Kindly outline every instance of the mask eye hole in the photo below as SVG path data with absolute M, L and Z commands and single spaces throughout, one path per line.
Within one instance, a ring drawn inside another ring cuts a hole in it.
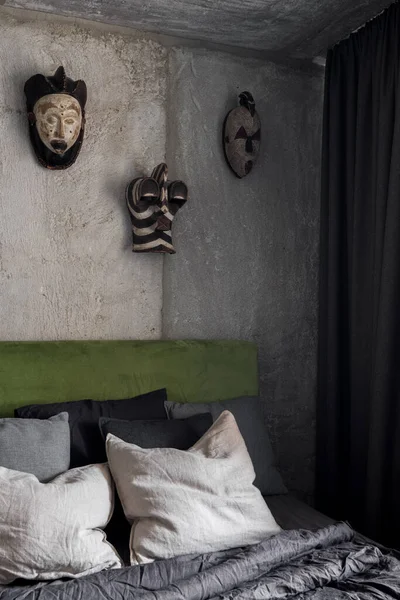
M 67 125 L 73 125 L 75 124 L 75 120 L 72 118 L 68 118 L 64 120 Z
M 52 126 L 56 125 L 57 121 L 56 117 L 52 115 L 49 115 L 46 119 L 47 124 Z
M 242 125 L 237 132 L 235 137 L 235 141 L 237 139 L 247 139 L 248 136 L 246 131 L 244 127 Z

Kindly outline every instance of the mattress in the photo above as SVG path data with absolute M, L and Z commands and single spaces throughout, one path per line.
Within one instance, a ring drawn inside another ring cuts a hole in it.
M 265 496 L 265 500 L 275 519 L 282 528 L 287 530 L 292 529 L 303 529 L 314 530 L 331 525 L 335 522 L 334 520 L 316 510 L 310 506 L 291 495 L 285 495 Z

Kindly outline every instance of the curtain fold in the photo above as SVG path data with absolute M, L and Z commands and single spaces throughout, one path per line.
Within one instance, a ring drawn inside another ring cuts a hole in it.
M 335 518 L 349 520 L 353 526 L 363 533 L 392 546 L 400 547 L 400 5 L 396 3 L 362 29 L 330 50 L 327 57 L 325 93 L 322 177 L 319 364 L 317 423 L 317 468 L 316 497 L 317 507 Z

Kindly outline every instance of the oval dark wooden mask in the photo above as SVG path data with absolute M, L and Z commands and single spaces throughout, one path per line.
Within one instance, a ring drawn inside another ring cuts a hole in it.
M 261 124 L 258 114 L 255 109 L 255 103 L 252 95 L 248 92 L 242 92 L 239 96 L 239 106 L 228 113 L 225 119 L 223 129 L 223 144 L 225 157 L 229 166 L 238 178 L 242 178 L 250 173 L 257 160 L 259 154 L 261 138 Z

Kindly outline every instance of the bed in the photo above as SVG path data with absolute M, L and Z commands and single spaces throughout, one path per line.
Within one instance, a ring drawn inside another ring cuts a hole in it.
M 265 497 L 265 500 L 278 523 L 284 530 L 301 529 L 315 530 L 332 525 L 336 522 L 329 517 L 321 513 L 305 503 L 301 501 L 291 494 L 285 495 L 276 495 Z
M 400 598 L 400 562 L 395 554 L 358 536 L 348 524 L 335 522 L 289 494 L 265 497 L 266 502 L 283 532 L 254 546 L 231 549 L 199 556 L 191 555 L 98 573 L 80 579 L 30 583 L 18 581 L 10 586 L 0 586 L 0 600 L 104 600 L 129 599 L 158 600 L 260 598 L 289 598 L 323 600 L 344 598 L 349 599 Z M 25 404 L 59 402 L 88 398 L 98 400 L 127 397 L 163 387 L 167 388 L 169 399 L 178 402 L 198 402 L 224 400 L 241 396 L 255 396 L 258 392 L 257 348 L 254 344 L 236 341 L 79 341 L 75 342 L 0 342 L 0 417 L 12 417 L 14 409 Z

